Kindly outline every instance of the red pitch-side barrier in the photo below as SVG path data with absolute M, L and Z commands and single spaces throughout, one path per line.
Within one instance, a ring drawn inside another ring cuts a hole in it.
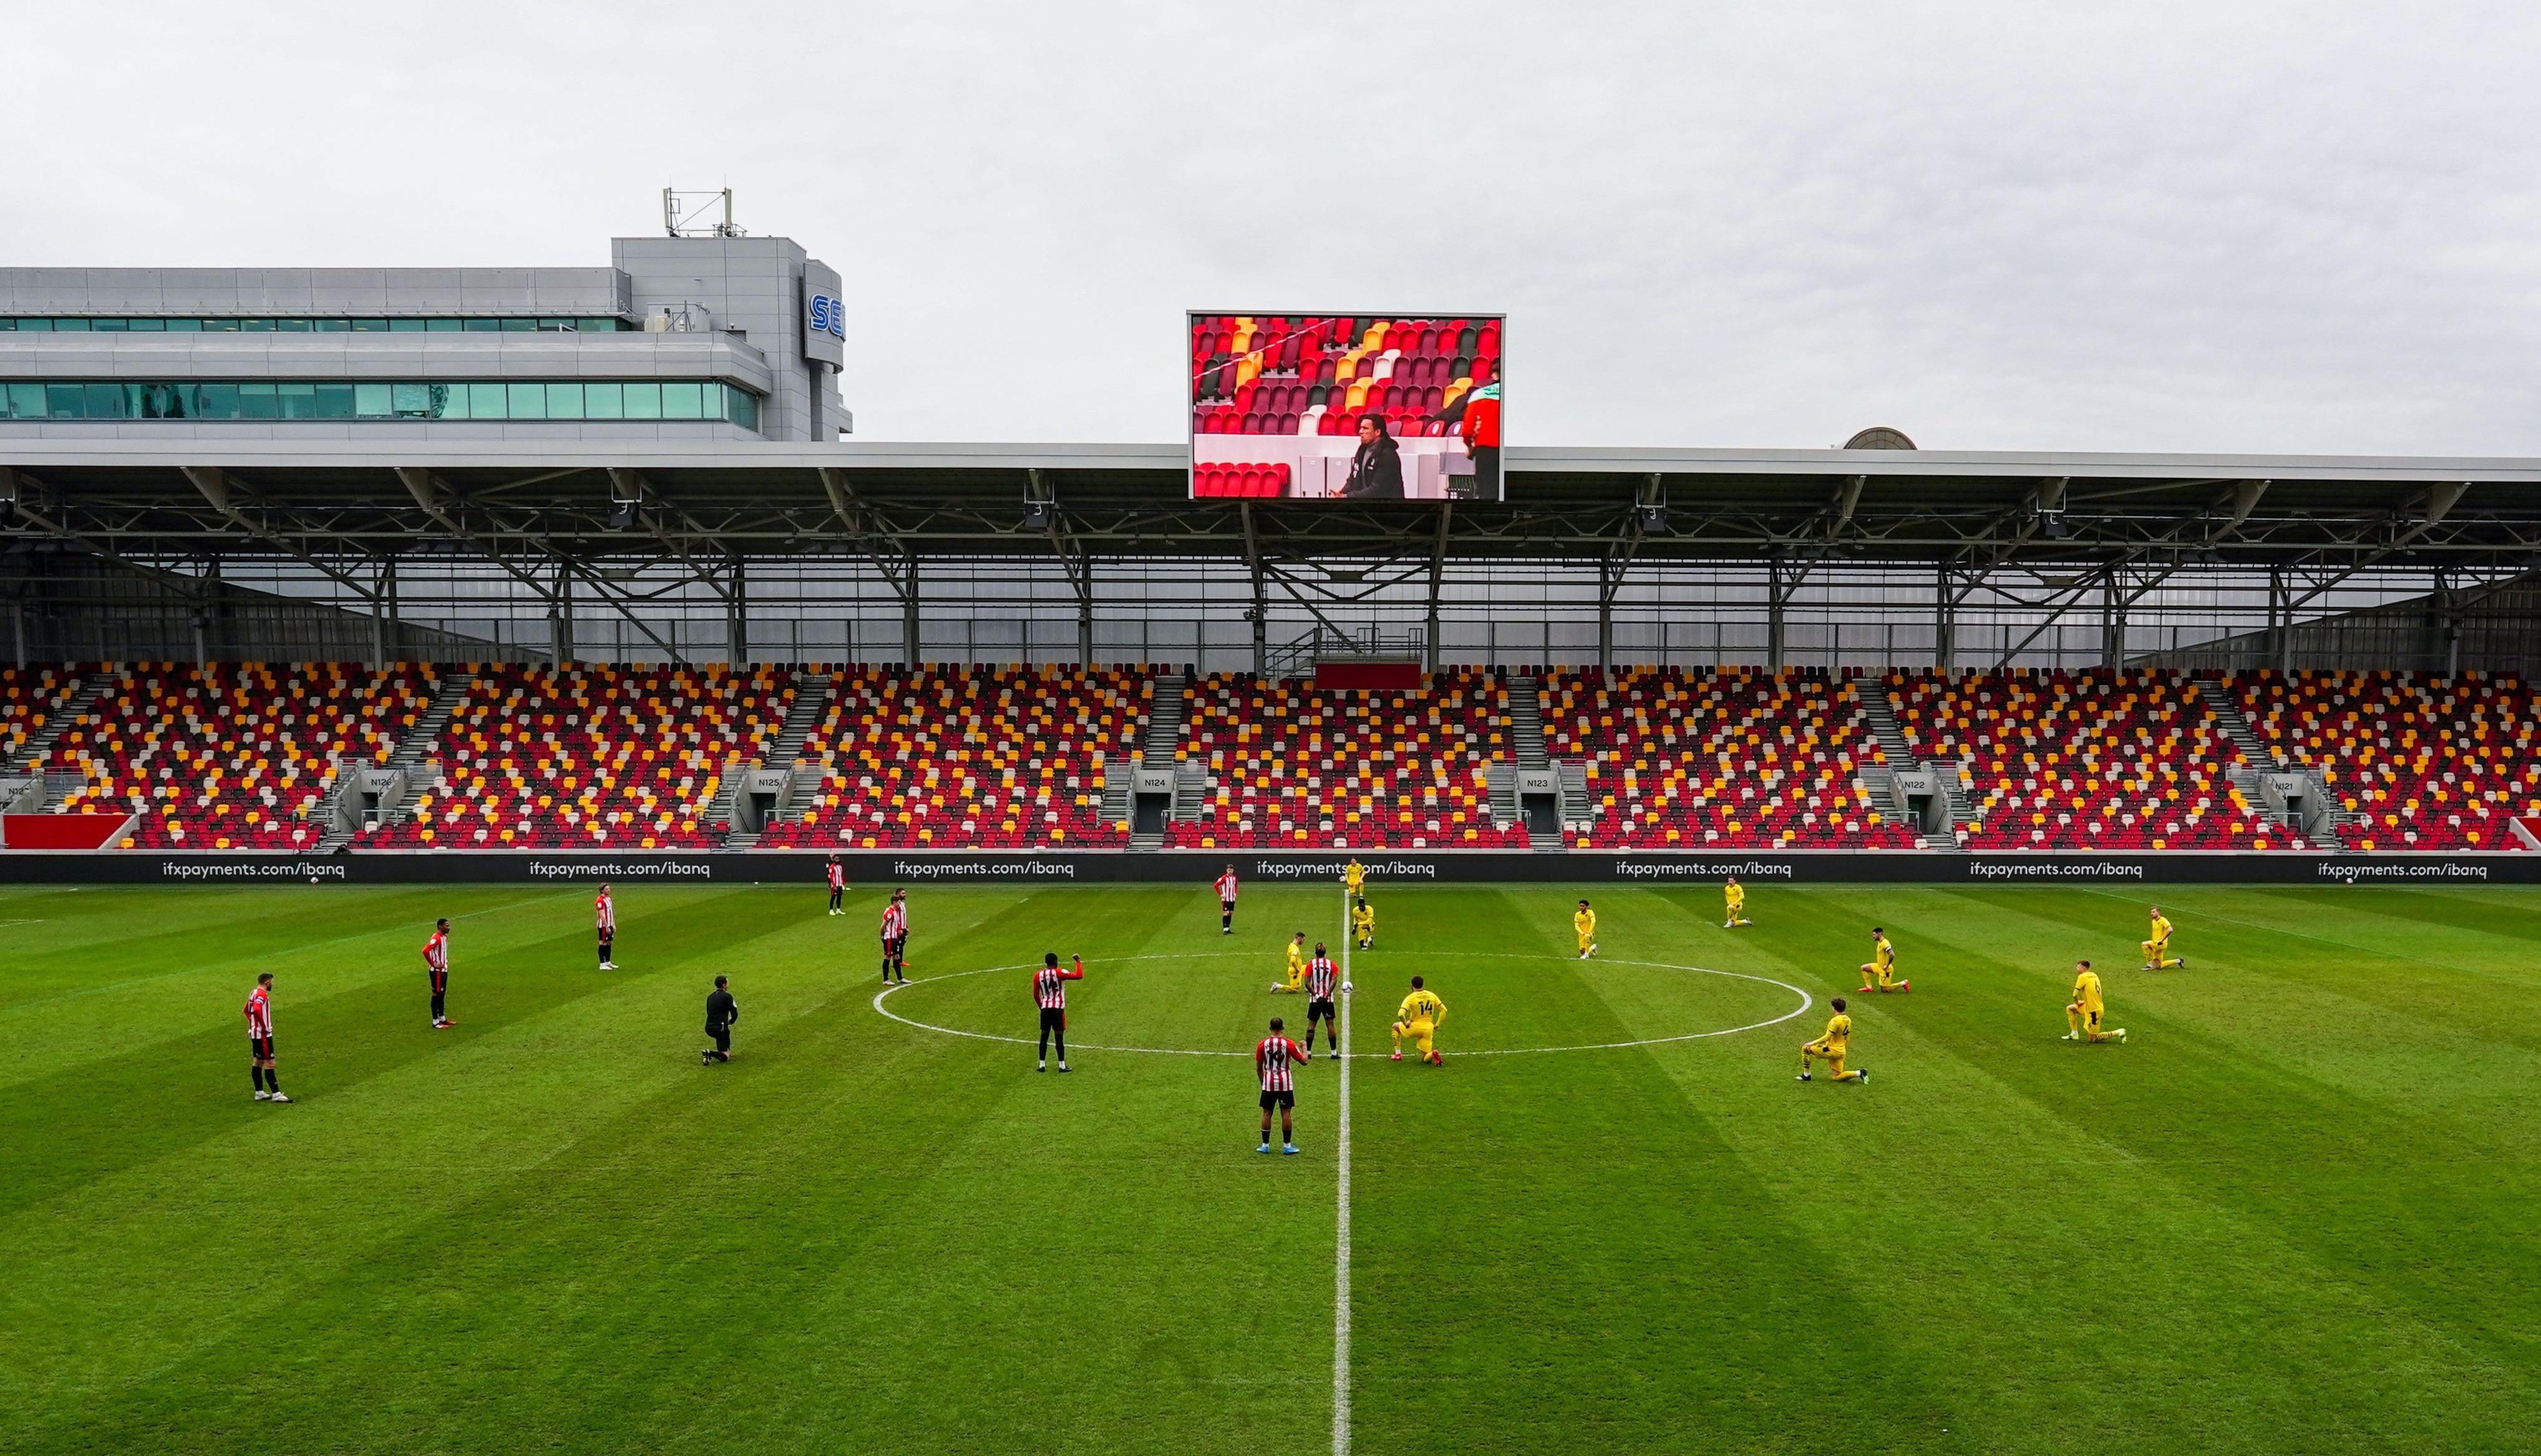
M 0 848 L 36 850 L 96 850 L 109 844 L 134 818 L 128 814 L 13 814 L 0 816 Z

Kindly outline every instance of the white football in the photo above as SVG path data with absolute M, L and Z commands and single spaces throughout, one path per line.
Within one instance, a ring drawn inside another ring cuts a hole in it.
M 1354 987 L 1352 983 L 1345 982 L 1343 984 L 1342 989 L 1344 994 L 1348 994 L 1354 992 Z

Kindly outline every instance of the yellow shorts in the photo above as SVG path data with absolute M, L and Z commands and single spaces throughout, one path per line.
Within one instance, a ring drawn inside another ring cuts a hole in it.
M 1419 1020 L 1407 1024 L 1398 1023 L 1395 1028 L 1398 1039 L 1409 1038 L 1415 1041 L 1419 1051 L 1426 1053 L 1431 1051 L 1435 1028 L 1434 1023 L 1427 1020 Z
M 1831 1045 L 1821 1040 L 1807 1044 L 1804 1048 L 1804 1056 L 1825 1058 L 1839 1070 L 1848 1053 L 1848 1047 L 1843 1045 Z

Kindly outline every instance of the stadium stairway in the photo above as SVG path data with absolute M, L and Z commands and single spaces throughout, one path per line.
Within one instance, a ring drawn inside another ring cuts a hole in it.
M 1176 779 L 1170 818 L 1183 807 L 1185 776 L 1178 762 L 1183 751 L 1184 728 L 1195 679 L 1188 667 L 1180 677 L 1172 681 L 1170 691 L 1160 691 L 1152 694 L 1145 733 L 1140 744 L 1137 767 L 1175 773 Z M 1136 852 L 1151 852 L 1163 848 L 1165 833 L 1139 831 L 1133 827 L 1128 848 Z M 1129 784 L 1121 787 L 1122 819 L 1128 819 L 1134 811 L 1129 806 Z M 1113 795 L 1111 775 L 1107 764 L 1105 800 L 1107 816 Z
M 2271 748 L 2251 724 L 2231 691 L 2219 681 L 2192 678 L 2185 687 L 2212 710 L 2217 726 L 2246 765 L 2232 771 L 2228 777 L 2252 805 L 2259 806 L 2273 818 L 2283 819 L 2282 797 L 2266 782 L 2266 775 L 2298 771 Z M 2300 769 L 2311 804 L 2331 806 L 2311 816 L 2309 825 L 2289 825 L 2316 844 L 2333 852 L 2343 852 L 2347 847 L 2338 831 L 2352 818 L 2335 807 L 2337 800 L 2317 770 L 2306 766 Z
M 1886 761 L 1884 764 L 1860 766 L 1857 777 L 1872 795 L 1872 806 L 1892 823 L 1910 828 L 1922 848 L 1956 852 L 1964 849 L 1957 837 L 1957 827 L 1972 817 L 1958 781 L 1958 764 L 1924 764 L 1916 759 L 1897 720 L 1882 680 L 1862 680 L 1874 683 L 1870 692 L 1856 691 L 1863 720 Z M 1943 834 L 1922 834 L 1908 810 L 1907 797 L 1895 778 L 1900 768 L 1929 771 L 1940 788 L 1950 813 L 1950 829 Z
M 1531 674 L 1512 677 L 1509 681 L 1507 725 L 1511 752 L 1518 770 L 1545 770 L 1552 766 L 1542 727 L 1542 680 Z M 1567 851 L 1567 837 L 1563 827 L 1565 804 L 1557 808 L 1555 833 L 1541 834 L 1530 824 L 1526 825 L 1530 848 L 1537 852 L 1559 853 Z M 1585 794 L 1584 773 L 1580 782 L 1583 799 Z M 1522 807 L 1516 818 L 1524 822 Z
M 95 709 L 113 681 L 113 674 L 101 671 L 87 675 L 67 700 L 10 761 L 11 766 L 41 774 L 41 764 L 65 732 Z M 48 780 L 47 803 L 58 803 L 61 792 L 50 789 Z
M 419 771 L 455 712 L 466 699 L 478 679 L 473 667 L 441 676 L 433 696 L 411 730 L 401 738 L 385 766 L 403 775 L 403 788 L 395 804 L 382 807 L 381 823 L 400 822 L 410 816 L 416 796 L 425 788 Z M 329 842 L 321 848 L 334 847 Z
M 827 778 L 828 765 L 803 763 L 804 744 L 828 714 L 835 680 L 830 673 L 801 672 L 792 681 L 793 695 L 777 735 L 767 749 L 764 766 L 783 770 L 788 775 L 769 822 L 779 822 L 795 804 L 818 791 Z M 730 825 L 723 847 L 740 850 L 756 846 L 764 829 L 746 829 L 739 814 L 737 799 L 749 780 L 745 772 L 727 771 L 709 818 Z

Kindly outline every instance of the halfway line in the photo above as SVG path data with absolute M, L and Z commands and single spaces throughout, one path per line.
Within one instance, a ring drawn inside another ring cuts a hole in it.
M 1353 996 L 1345 994 L 1340 998 L 1339 1017 L 1342 1056 L 1339 1060 L 1337 1160 L 1338 1166 L 1335 1324 L 1333 1446 L 1334 1456 L 1346 1456 L 1349 1450 L 1350 1176 L 1350 1078 L 1349 1010 Z M 1351 945 L 1347 889 L 1343 893 L 1342 971 L 1345 984 L 1348 981 Z

